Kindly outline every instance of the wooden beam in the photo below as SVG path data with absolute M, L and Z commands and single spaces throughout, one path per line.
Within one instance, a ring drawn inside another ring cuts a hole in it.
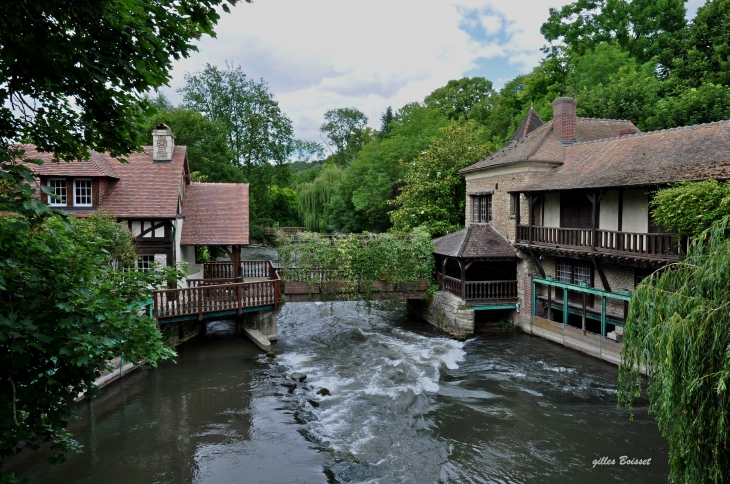
M 466 300 L 465 281 L 465 274 L 466 270 L 465 265 L 463 260 L 459 259 L 458 258 L 458 262 L 461 270 L 461 296 L 462 300 Z
M 623 209 L 624 194 L 624 190 L 620 189 L 618 193 L 618 223 L 617 230 L 618 232 L 622 232 Z
M 593 261 L 596 272 L 599 276 L 601 280 L 604 290 L 611 292 L 610 286 L 607 279 L 605 274 L 599 261 L 597 258 L 594 258 Z
M 528 225 L 528 245 L 532 245 L 533 233 L 533 219 L 534 207 L 533 205 L 534 201 L 534 197 L 532 193 L 527 194 L 528 200 L 528 218 L 529 216 Z
M 529 252 L 542 278 L 546 278 L 546 274 L 544 269 L 539 259 L 540 258 L 536 256 L 534 251 L 530 250 Z

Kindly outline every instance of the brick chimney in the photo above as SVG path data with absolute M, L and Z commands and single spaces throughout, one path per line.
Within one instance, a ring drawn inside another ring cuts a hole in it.
M 174 147 L 174 134 L 167 125 L 161 123 L 152 131 L 153 143 L 153 161 L 170 161 L 172 158 Z
M 553 100 L 553 132 L 565 143 L 571 143 L 576 141 L 576 99 L 569 97 L 561 97 Z

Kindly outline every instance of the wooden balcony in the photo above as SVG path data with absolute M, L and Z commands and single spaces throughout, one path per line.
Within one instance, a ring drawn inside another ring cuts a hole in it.
M 473 303 L 487 303 L 516 302 L 518 297 L 516 280 L 478 281 L 462 281 L 456 278 L 438 273 L 437 278 L 440 289 L 449 292 L 461 298 L 466 302 Z
M 639 233 L 623 232 L 586 228 L 560 228 L 519 225 L 517 229 L 517 245 L 539 248 L 556 249 L 600 255 L 664 261 L 679 260 L 684 254 L 684 245 L 675 233 Z

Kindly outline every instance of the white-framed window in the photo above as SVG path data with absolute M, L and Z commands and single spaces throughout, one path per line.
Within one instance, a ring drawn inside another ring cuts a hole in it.
M 54 206 L 67 206 L 67 186 L 65 178 L 52 178 L 48 180 L 48 186 L 52 189 L 54 193 L 58 198 L 48 197 L 49 205 Z
M 137 261 L 137 265 L 138 269 L 144 272 L 148 272 L 152 269 L 152 265 L 155 261 L 154 259 L 154 255 L 140 255 Z
M 92 183 L 91 179 L 74 179 L 74 206 L 81 207 L 88 207 L 92 206 Z

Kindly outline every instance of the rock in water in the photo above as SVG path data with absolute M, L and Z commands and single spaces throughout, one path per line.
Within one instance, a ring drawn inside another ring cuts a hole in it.
M 330 391 L 326 388 L 322 387 L 324 388 L 320 388 L 317 392 L 317 394 L 324 396 L 328 396 L 331 395 Z
M 287 381 L 283 382 L 282 381 L 281 386 L 282 386 L 290 388 L 296 388 L 296 383 Z
M 320 406 L 319 402 L 316 402 L 318 401 L 311 399 L 306 400 L 315 408 Z
M 291 375 L 291 379 L 296 380 L 300 382 L 302 382 L 306 380 L 307 376 L 306 374 L 296 372 L 298 373 L 294 373 Z

